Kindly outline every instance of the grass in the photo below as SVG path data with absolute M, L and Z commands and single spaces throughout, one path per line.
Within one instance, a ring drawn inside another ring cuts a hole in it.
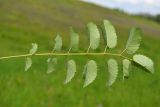
M 46 74 L 46 61 L 47 57 L 34 57 L 34 63 L 32 68 L 28 72 L 24 72 L 24 58 L 0 60 L 0 106 L 5 107 L 53 107 L 97 107 L 101 105 L 104 107 L 122 107 L 126 106 L 133 107 L 156 107 L 160 106 L 160 79 L 159 81 L 160 73 L 160 61 L 159 39 L 160 31 L 160 25 L 152 21 L 136 16 L 132 16 L 112 10 L 107 9 L 95 6 L 95 5 L 83 3 L 75 0 L 54 0 L 56 1 L 48 0 L 8 0 L 6 1 L 0 1 L 0 56 L 4 56 L 28 53 L 32 42 L 37 42 L 39 45 L 39 52 L 48 52 L 52 49 L 54 42 L 53 40 L 57 33 L 62 35 L 64 45 L 62 50 L 67 51 L 69 47 L 69 27 L 74 26 L 80 35 L 81 51 L 86 51 L 88 46 L 87 38 L 85 35 L 85 26 L 88 22 L 93 21 L 100 26 L 103 19 L 108 19 L 116 26 L 118 37 L 118 47 L 112 51 L 120 52 L 124 48 L 128 36 L 129 30 L 132 26 L 137 26 L 143 29 L 144 34 L 142 43 L 138 53 L 144 54 L 152 58 L 155 63 L 155 69 L 156 71 L 154 75 L 145 72 L 137 67 L 133 66 L 131 74 L 129 79 L 123 82 L 122 79 L 122 66 L 120 58 L 119 60 L 119 74 L 117 82 L 110 89 L 106 88 L 107 74 L 104 57 L 91 57 L 82 56 L 73 58 L 77 61 L 78 69 L 76 75 L 72 82 L 67 85 L 63 85 L 66 73 L 66 67 L 65 65 L 66 57 L 59 57 L 57 69 L 53 74 Z M 97 78 L 94 83 L 86 88 L 82 88 L 83 85 L 82 72 L 87 59 L 95 59 L 99 67 Z M 97 51 L 103 51 L 103 41 L 101 41 L 101 48 Z M 111 57 L 107 56 L 106 60 Z

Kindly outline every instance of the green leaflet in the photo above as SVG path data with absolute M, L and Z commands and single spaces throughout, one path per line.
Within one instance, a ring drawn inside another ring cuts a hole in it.
M 97 75 L 97 65 L 95 61 L 94 60 L 90 60 L 90 62 L 89 60 L 84 69 L 86 71 L 83 72 L 85 80 L 84 83 L 83 87 L 85 87 L 92 83 L 95 79 Z
M 57 64 L 57 58 L 48 58 L 47 61 L 47 72 L 48 74 L 54 71 L 55 71 L 55 67 Z
M 116 80 L 118 75 L 118 64 L 116 60 L 114 59 L 109 59 L 108 62 L 108 67 L 109 77 L 108 84 L 106 84 L 110 87 Z
M 145 68 L 152 73 L 154 73 L 154 65 L 153 61 L 149 58 L 143 55 L 134 55 L 133 58 L 134 63 L 135 62 L 141 66 Z
M 129 76 L 130 69 L 131 63 L 132 62 L 127 59 L 124 59 L 123 62 L 123 79 L 126 78 L 130 77 Z
M 73 51 L 77 51 L 79 47 L 79 35 L 74 31 L 72 27 L 70 29 L 70 46 Z
M 36 43 L 32 43 L 32 47 L 29 52 L 31 54 L 35 54 L 38 48 L 38 45 Z
M 55 45 L 53 51 L 61 51 L 62 47 L 62 40 L 61 36 L 57 35 L 57 37 L 55 39 Z
M 106 43 L 109 48 L 114 48 L 117 44 L 117 38 L 116 31 L 114 27 L 111 23 L 112 22 L 107 21 L 109 20 L 104 20 L 103 24 L 103 28 L 104 38 Z
M 76 64 L 74 60 L 69 60 L 67 63 L 67 74 L 66 79 L 64 83 L 66 84 L 70 82 L 74 76 L 76 72 Z
M 142 32 L 139 28 L 132 28 L 130 33 L 129 38 L 126 45 L 126 49 L 128 54 L 134 54 L 139 48 L 141 40 Z
M 32 59 L 29 57 L 27 57 L 25 63 L 25 71 L 27 71 L 31 68 L 32 64 Z
M 88 23 L 87 25 L 87 29 L 89 37 L 90 43 L 90 47 L 93 49 L 97 49 L 99 45 L 100 39 L 100 33 L 96 25 L 97 24 L 95 24 L 91 22 L 92 23 Z

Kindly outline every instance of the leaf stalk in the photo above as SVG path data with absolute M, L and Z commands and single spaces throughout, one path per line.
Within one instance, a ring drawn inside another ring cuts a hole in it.
M 120 54 L 110 53 L 38 53 L 36 54 L 32 55 L 34 54 L 25 54 L 12 56 L 0 57 L 0 60 L 4 59 L 19 58 L 23 57 L 36 56 L 86 56 L 84 55 L 93 56 L 102 56 L 106 55 L 113 56 L 121 57 L 126 59 L 133 60 L 129 58 Z

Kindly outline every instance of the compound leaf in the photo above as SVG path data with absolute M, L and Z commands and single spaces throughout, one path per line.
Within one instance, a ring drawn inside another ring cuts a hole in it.
M 133 58 L 134 63 L 135 62 L 146 69 L 152 73 L 154 73 L 154 65 L 153 61 L 149 58 L 143 55 L 134 55 Z
M 131 61 L 127 60 L 129 59 L 124 59 L 123 62 L 123 79 L 126 78 L 130 77 L 129 76 L 130 69 Z
M 72 50 L 77 51 L 79 47 L 79 35 L 74 31 L 72 27 L 70 29 L 70 45 L 72 49 Z
M 139 48 L 141 40 L 142 32 L 139 28 L 132 28 L 130 32 L 129 38 L 126 45 L 126 49 L 128 54 L 134 54 Z
M 55 67 L 57 64 L 57 58 L 48 58 L 47 61 L 47 72 L 48 74 L 54 71 L 55 71 Z
M 116 81 L 118 73 L 118 64 L 116 60 L 114 59 L 109 59 L 108 62 L 108 67 L 109 77 L 108 84 L 107 84 L 109 87 Z
M 25 63 L 25 71 L 27 71 L 31 68 L 32 64 L 32 59 L 29 57 L 27 57 Z
M 38 45 L 36 43 L 32 43 L 32 47 L 29 52 L 31 54 L 35 54 L 38 48 Z
M 89 37 L 90 43 L 90 47 L 93 49 L 97 49 L 99 45 L 100 39 L 100 33 L 96 25 L 97 24 L 95 24 L 91 22 L 92 23 L 88 23 L 87 25 L 87 29 Z
M 60 35 L 57 35 L 56 39 L 55 37 L 55 45 L 53 51 L 61 51 L 62 47 L 62 39 Z
M 66 84 L 70 82 L 74 76 L 76 72 L 76 64 L 74 60 L 69 60 L 67 63 L 67 74 L 66 78 L 65 83 Z
M 84 72 L 83 72 L 85 80 L 84 83 L 83 87 L 85 87 L 92 83 L 95 79 L 97 75 L 97 65 L 95 61 L 94 60 L 90 60 L 90 62 L 89 60 L 84 69 Z
M 109 48 L 114 48 L 117 44 L 117 38 L 116 31 L 114 27 L 111 23 L 110 21 L 106 20 L 104 20 L 103 25 L 104 38 L 106 43 Z

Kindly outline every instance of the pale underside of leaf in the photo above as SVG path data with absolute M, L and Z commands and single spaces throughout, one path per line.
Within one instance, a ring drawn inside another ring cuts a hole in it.
M 116 31 L 114 27 L 111 23 L 112 22 L 107 21 L 109 20 L 104 20 L 103 25 L 104 28 L 103 29 L 104 35 L 103 35 L 108 48 L 112 48 L 116 47 L 117 43 L 117 36 Z
M 60 35 L 57 35 L 56 39 L 55 37 L 55 45 L 53 51 L 61 51 L 62 47 L 62 39 Z
M 130 77 L 129 76 L 130 69 L 131 67 L 130 68 L 131 64 L 131 61 L 127 60 L 129 59 L 124 59 L 123 62 L 123 79 Z
M 100 39 L 100 33 L 96 25 L 97 24 L 95 24 L 91 22 L 92 23 L 87 24 L 87 29 L 89 37 L 90 43 L 90 47 L 95 50 L 96 49 L 99 47 Z
M 25 63 L 25 71 L 27 71 L 31 68 L 32 64 L 32 59 L 29 57 L 27 57 Z
M 57 64 L 57 58 L 48 58 L 47 61 L 47 72 L 48 74 L 53 72 L 54 70 L 55 72 L 55 68 Z
M 97 74 L 97 65 L 95 61 L 93 60 L 89 60 L 91 61 L 88 61 L 84 69 L 86 71 L 83 72 L 85 81 L 84 82 L 83 88 L 84 87 L 85 87 L 92 83 L 96 78 Z
M 118 64 L 116 60 L 114 59 L 109 59 L 108 62 L 108 67 L 109 77 L 107 85 L 108 86 L 110 87 L 116 80 L 118 75 Z
M 36 43 L 32 43 L 32 47 L 29 52 L 31 54 L 35 54 L 38 48 L 38 45 Z
M 73 51 L 77 51 L 79 47 L 79 35 L 74 31 L 72 27 L 70 29 L 70 46 Z
M 76 71 L 76 64 L 74 60 L 69 60 L 67 63 L 67 74 L 66 79 L 64 83 L 66 84 L 70 82 L 75 75 Z
M 154 73 L 154 65 L 153 61 L 149 58 L 143 55 L 134 55 L 133 58 L 134 63 L 135 62 L 149 71 L 149 72 Z
M 130 34 L 126 45 L 126 49 L 128 54 L 134 54 L 139 48 L 141 40 L 142 32 L 139 28 L 132 28 L 130 32 Z

